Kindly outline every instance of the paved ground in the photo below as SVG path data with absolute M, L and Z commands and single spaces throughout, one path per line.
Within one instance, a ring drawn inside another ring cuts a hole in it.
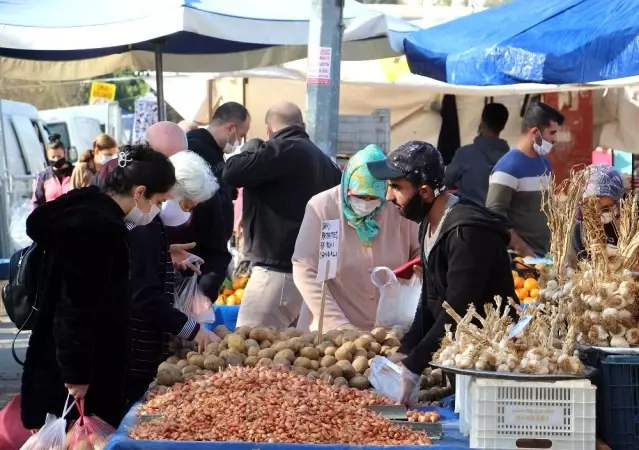
M 14 360 L 11 353 L 11 348 L 13 339 L 17 331 L 12 323 L 6 317 L 0 317 L 0 408 L 4 406 L 14 394 L 18 393 L 20 389 L 21 368 Z M 29 336 L 28 332 L 21 334 L 16 342 L 16 351 L 21 360 L 24 358 Z

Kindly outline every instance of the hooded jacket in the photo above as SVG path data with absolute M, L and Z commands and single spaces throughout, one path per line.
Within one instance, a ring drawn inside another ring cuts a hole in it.
M 438 349 L 445 332 L 445 324 L 454 322 L 442 307 L 444 300 L 462 317 L 472 303 L 481 314 L 485 303 L 493 303 L 495 295 L 501 296 L 505 303 L 507 297 L 516 298 L 507 246 L 510 240 L 509 225 L 502 217 L 467 199 L 460 198 L 440 225 L 442 229 L 425 263 L 423 257 L 424 280 L 421 299 L 411 328 L 402 340 L 399 352 L 408 355 L 402 362 L 412 372 L 421 373 L 431 360 L 432 354 Z M 422 225 L 420 232 L 420 241 L 425 249 L 424 239 L 427 227 Z
M 179 227 L 166 227 L 170 243 L 185 243 L 196 242 L 196 247 L 191 251 L 204 260 L 201 270 L 200 286 L 204 294 L 213 299 L 217 297 L 218 290 L 226 277 L 228 268 L 231 261 L 231 255 L 228 248 L 228 242 L 233 232 L 234 217 L 233 200 L 235 195 L 234 190 L 222 182 L 222 173 L 224 166 L 223 151 L 207 129 L 198 129 L 187 132 L 188 148 L 206 160 L 220 184 L 220 188 L 213 197 L 199 204 L 193 209 L 190 220 L 185 224 Z
M 457 189 L 459 194 L 480 204 L 485 205 L 488 190 L 489 178 L 493 168 L 499 159 L 510 150 L 508 143 L 502 139 L 477 136 L 472 144 L 459 148 L 455 154 L 451 162 L 446 168 L 444 183 L 449 189 Z
M 89 385 L 85 406 L 86 414 L 95 414 L 116 428 L 125 412 L 126 401 L 125 397 L 128 357 L 130 301 L 129 282 L 129 255 L 124 214 L 120 207 L 108 196 L 99 192 L 97 186 L 72 191 L 36 209 L 27 219 L 27 235 L 45 251 L 41 263 L 39 307 L 27 351 L 22 380 L 21 405 L 23 425 L 28 429 L 41 428 L 47 413 L 60 415 L 67 396 L 66 384 Z
M 339 184 L 341 180 L 341 170 L 312 142 L 304 129 L 295 125 L 278 131 L 267 142 L 249 141 L 241 153 L 228 159 L 223 174 L 223 181 L 229 185 L 243 188 L 243 211 L 244 253 L 251 263 L 290 273 L 292 272 L 292 258 L 296 241 L 304 216 L 308 201 L 315 195 Z

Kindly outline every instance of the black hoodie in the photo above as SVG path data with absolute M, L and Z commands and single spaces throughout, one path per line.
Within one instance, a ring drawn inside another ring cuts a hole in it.
M 440 225 L 442 229 L 430 253 L 426 264 L 422 261 L 424 272 L 424 282 L 421 301 L 418 307 L 413 324 L 403 339 L 399 351 L 408 355 L 402 362 L 408 369 L 415 373 L 421 373 L 430 362 L 433 353 L 438 349 L 445 332 L 445 324 L 454 322 L 442 307 L 443 301 L 447 301 L 456 312 L 462 316 L 466 313 L 468 306 L 473 303 L 481 314 L 484 303 L 492 303 L 497 294 L 505 300 L 509 297 L 516 298 L 507 246 L 510 240 L 509 225 L 502 217 L 467 199 L 460 198 Z M 420 237 L 424 249 L 424 239 L 427 226 L 423 226 Z
M 117 428 L 126 404 L 125 394 L 128 357 L 130 303 L 129 280 L 129 257 L 126 228 L 122 209 L 108 196 L 99 192 L 97 186 L 72 191 L 37 208 L 27 219 L 27 233 L 45 252 L 42 262 L 46 276 L 41 281 L 39 308 L 27 351 L 22 380 L 21 399 L 22 420 L 27 429 L 42 428 L 47 412 L 60 416 L 67 394 L 64 384 L 89 384 L 85 407 L 87 414 L 95 414 Z

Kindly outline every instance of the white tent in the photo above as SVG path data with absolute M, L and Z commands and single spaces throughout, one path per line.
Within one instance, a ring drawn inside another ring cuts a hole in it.
M 310 0 L 242 0 L 238 2 L 223 0 L 112 0 L 108 2 L 76 0 L 0 0 L 0 76 L 8 78 L 55 81 L 95 77 L 125 67 L 155 69 L 155 52 L 159 44 L 163 55 L 164 71 L 208 72 L 240 70 L 274 65 L 306 57 L 310 14 Z M 345 0 L 343 60 L 364 60 L 390 56 L 402 51 L 403 38 L 419 27 L 351 0 Z

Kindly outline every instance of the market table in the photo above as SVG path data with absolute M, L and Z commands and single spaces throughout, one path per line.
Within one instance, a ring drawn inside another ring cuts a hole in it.
M 424 446 L 353 446 L 342 444 L 329 445 L 325 444 L 297 444 L 275 443 L 233 442 L 188 442 L 166 441 L 148 441 L 134 440 L 129 438 L 126 430 L 137 422 L 136 414 L 140 404 L 136 404 L 129 412 L 107 446 L 105 450 L 149 450 L 162 448 L 168 450 L 211 450 L 231 448 L 235 450 L 256 450 L 260 449 L 271 450 L 315 450 L 319 447 L 326 450 L 351 450 L 355 449 L 368 450 L 423 450 Z M 469 440 L 460 434 L 458 421 L 441 421 L 444 431 L 444 440 L 436 441 L 434 447 L 440 450 L 469 450 Z

